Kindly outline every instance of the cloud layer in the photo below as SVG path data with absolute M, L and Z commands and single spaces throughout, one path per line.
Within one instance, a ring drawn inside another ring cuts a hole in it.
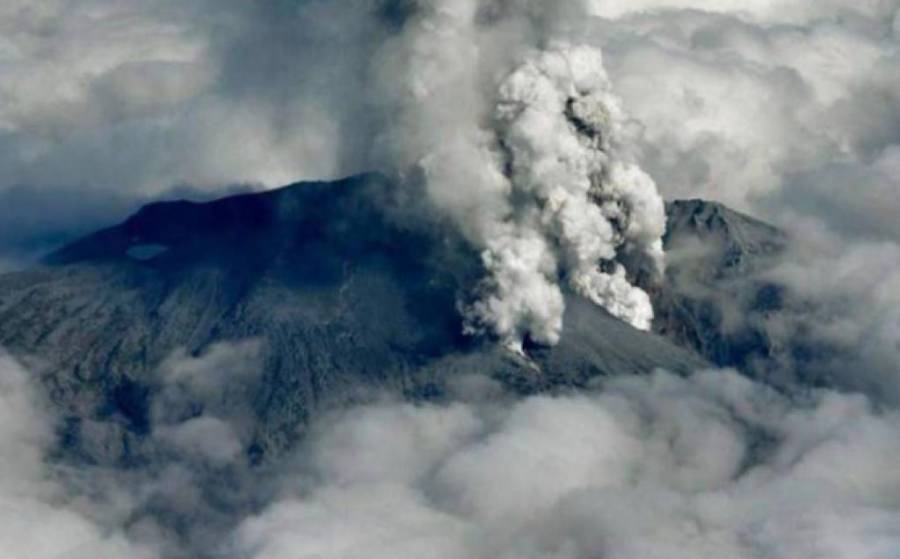
M 5 184 L 52 185 L 80 185 L 148 193 L 182 183 L 204 186 L 241 182 L 263 182 L 272 186 L 298 179 L 329 177 L 340 171 L 340 122 L 354 118 L 345 105 L 334 111 L 331 105 L 355 88 L 351 59 L 359 53 L 353 48 L 315 48 L 323 40 L 337 40 L 337 29 L 326 29 L 316 23 L 335 16 L 346 26 L 352 21 L 321 2 L 282 3 L 204 2 L 78 0 L 74 2 L 51 0 L 37 6 L 30 2 L 6 2 L 0 12 L 2 78 L 0 82 L 0 166 Z M 330 60 L 337 74 L 330 76 L 303 68 L 310 56 L 323 71 Z M 357 41 L 363 42 L 365 31 L 341 28 Z
M 55 418 L 46 411 L 48 407 L 27 371 L 0 350 L 0 468 L 3 472 L 0 487 L 0 556 L 45 559 L 70 558 L 77 559 L 88 558 L 117 559 L 125 556 L 140 559 L 150 559 L 155 556 L 150 550 L 128 542 L 116 522 L 108 525 L 92 514 L 93 505 L 73 498 L 68 488 L 59 481 L 60 476 L 44 459 L 55 447 Z
M 900 548 L 900 478 L 891 466 L 900 456 L 896 412 L 874 412 L 864 397 L 822 392 L 796 402 L 729 372 L 709 371 L 684 379 L 662 372 L 646 378 L 612 378 L 596 393 L 555 397 L 534 397 L 505 406 L 487 402 L 431 406 L 384 404 L 351 410 L 325 425 L 303 451 L 304 474 L 286 479 L 283 497 L 257 517 L 247 520 L 238 533 L 238 548 L 258 558 L 307 557 L 551 557 L 568 558 L 735 557 L 888 557 Z
M 900 457 L 897 411 L 877 408 L 863 395 L 813 389 L 785 395 L 730 371 L 700 371 L 686 378 L 660 371 L 650 376 L 611 377 L 586 392 L 517 398 L 479 375 L 448 379 L 448 402 L 416 405 L 387 399 L 335 412 L 314 422 L 302 445 L 272 468 L 247 468 L 248 402 L 258 342 L 217 347 L 197 358 L 175 354 L 160 368 L 150 434 L 134 451 L 139 460 L 125 470 L 73 462 L 55 452 L 53 422 L 23 367 L 5 357 L 2 361 L 0 455 L 6 474 L 0 488 L 3 550 L 38 559 L 62 557 L 232 557 L 269 559 L 317 557 L 510 557 L 609 558 L 698 557 L 883 558 L 900 550 L 900 477 L 893 466 Z
M 50 0 L 39 7 L 24 1 L 5 2 L 2 11 L 0 140 L 3 146 L 0 166 L 3 185 L 81 185 L 122 190 L 158 191 L 183 182 L 199 185 L 257 181 L 273 186 L 301 178 L 321 178 L 363 170 L 384 109 L 369 94 L 380 86 L 369 60 L 409 22 L 415 2 L 367 2 L 351 4 L 311 0 L 291 2 L 153 2 L 89 0 Z M 760 196 L 786 188 L 795 173 L 812 171 L 837 159 L 869 163 L 897 140 L 897 3 L 891 0 L 851 1 L 776 0 L 717 2 L 701 0 L 569 1 L 552 10 L 537 3 L 510 1 L 445 1 L 447 13 L 473 13 L 483 21 L 503 22 L 496 45 L 536 41 L 549 31 L 603 47 L 613 87 L 628 113 L 645 129 L 643 162 L 668 196 L 702 195 L 747 208 Z M 470 44 L 491 67 L 517 54 Z M 473 100 L 453 99 L 452 113 L 466 114 Z

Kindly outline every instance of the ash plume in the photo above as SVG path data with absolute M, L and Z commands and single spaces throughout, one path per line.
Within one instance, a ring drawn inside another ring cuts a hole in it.
M 396 37 L 388 41 L 375 60 L 377 103 L 384 104 L 386 124 L 376 140 L 375 158 L 383 167 L 423 179 L 425 192 L 437 211 L 456 225 L 480 252 L 486 275 L 471 301 L 462 305 L 467 331 L 495 333 L 510 349 L 519 350 L 525 338 L 552 345 L 559 341 L 564 307 L 563 289 L 572 289 L 639 329 L 649 329 L 654 313 L 647 294 L 630 282 L 622 257 L 633 254 L 648 258 L 657 272 L 663 271 L 662 236 L 665 224 L 663 202 L 652 179 L 636 165 L 623 145 L 627 120 L 611 88 L 600 49 L 566 39 L 569 22 L 587 13 L 587 5 L 570 4 L 567 10 L 525 3 L 446 0 L 417 5 Z

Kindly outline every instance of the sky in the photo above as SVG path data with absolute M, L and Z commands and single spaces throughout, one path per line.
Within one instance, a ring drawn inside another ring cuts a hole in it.
M 472 331 L 490 330 L 514 350 L 526 334 L 550 344 L 560 332 L 561 290 L 573 289 L 641 328 L 649 321 L 646 295 L 619 273 L 601 274 L 585 264 L 639 254 L 663 269 L 661 199 L 704 198 L 777 224 L 792 238 L 787 256 L 764 277 L 785 287 L 789 303 L 777 326 L 844 349 L 849 357 L 822 363 L 838 387 L 786 395 L 727 371 L 706 371 L 683 380 L 664 372 L 643 379 L 616 379 L 587 393 L 517 400 L 476 374 L 455 404 L 415 406 L 387 400 L 325 419 L 287 467 L 260 477 L 239 460 L 246 420 L 240 409 L 217 408 L 189 425 L 159 411 L 152 441 L 170 460 L 130 480 L 91 471 L 93 501 L 74 497 L 83 480 L 41 458 L 51 450 L 53 415 L 19 363 L 2 358 L 0 464 L 15 475 L 0 483 L 0 518 L 43 518 L 46 522 L 5 523 L 0 539 L 17 535 L 22 557 L 175 556 L 178 544 L 151 520 L 132 521 L 155 498 L 168 499 L 226 469 L 266 503 L 244 512 L 219 556 L 266 558 L 383 556 L 489 557 L 783 557 L 888 558 L 900 554 L 900 484 L 893 466 L 900 457 L 897 405 L 900 393 L 900 0 L 260 0 L 4 0 L 0 10 L 0 271 L 22 268 L 63 241 L 120 220 L 147 201 L 175 197 L 206 199 L 226 193 L 379 170 L 423 183 L 435 215 L 450 220 L 485 256 L 486 278 L 466 316 Z M 255 348 L 250 344 L 219 347 L 200 359 L 175 354 L 160 372 L 177 409 L 179 392 L 218 402 L 216 391 L 190 380 L 195 370 L 226 370 L 225 384 L 253 378 Z M 622 213 L 577 203 L 595 188 L 594 175 Z M 200 495 L 182 511 L 187 518 L 210 518 Z M 198 533 L 194 540 L 207 549 L 217 537 Z
M 302 179 L 334 178 L 373 166 L 368 147 L 383 111 L 368 93 L 378 83 L 371 59 L 395 28 L 401 9 L 377 0 L 345 2 L 271 0 L 267 2 L 135 0 L 8 0 L 0 10 L 0 100 L 0 188 L 26 187 L 31 190 L 73 188 L 131 196 L 159 194 L 179 185 L 213 189 L 244 183 L 273 187 Z M 597 2 L 581 7 L 596 16 L 575 31 L 584 41 L 602 47 L 612 86 L 641 133 L 641 161 L 667 198 L 701 196 L 770 217 L 783 205 L 820 218 L 838 203 L 856 219 L 843 225 L 874 236 L 891 229 L 890 167 L 896 164 L 898 114 L 896 4 L 890 0 L 824 1 L 779 0 Z M 839 189 L 840 175 L 856 177 L 859 188 Z M 525 6 L 541 2 L 506 2 Z

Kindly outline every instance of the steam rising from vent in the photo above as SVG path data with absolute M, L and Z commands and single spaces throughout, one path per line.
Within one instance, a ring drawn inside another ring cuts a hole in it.
M 378 99 L 389 99 L 388 121 L 376 147 L 380 161 L 391 168 L 421 172 L 430 201 L 480 250 L 487 275 L 475 292 L 475 300 L 462 305 L 468 333 L 489 331 L 500 337 L 509 348 L 519 350 L 526 335 L 538 343 L 555 344 L 561 335 L 564 307 L 563 284 L 638 328 L 648 329 L 654 314 L 648 295 L 629 281 L 623 261 L 644 258 L 659 273 L 663 265 L 664 205 L 651 178 L 632 162 L 619 142 L 627 120 L 610 88 L 600 49 L 555 40 L 552 29 L 562 24 L 552 8 L 489 11 L 483 2 L 443 0 L 421 6 L 376 62 L 380 87 Z M 521 43 L 526 36 L 541 49 Z

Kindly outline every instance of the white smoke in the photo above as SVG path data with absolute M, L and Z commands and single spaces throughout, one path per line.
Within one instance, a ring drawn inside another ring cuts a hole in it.
M 630 283 L 621 258 L 627 254 L 645 255 L 660 272 L 663 259 L 661 237 L 664 230 L 664 207 L 651 178 L 636 166 L 620 143 L 627 121 L 610 87 L 599 48 L 559 40 L 551 29 L 559 26 L 557 9 L 516 5 L 505 14 L 499 4 L 469 0 L 444 0 L 424 4 L 376 60 L 380 79 L 379 102 L 389 101 L 389 123 L 376 149 L 384 164 L 393 169 L 416 169 L 423 175 L 430 201 L 453 221 L 480 251 L 488 276 L 481 286 L 477 301 L 465 308 L 469 331 L 490 330 L 512 348 L 518 348 L 526 336 L 548 345 L 558 342 L 565 307 L 562 282 L 637 328 L 648 329 L 654 313 L 647 294 Z
M 512 191 L 531 197 L 533 207 L 524 209 L 523 216 L 556 247 L 564 273 L 577 291 L 640 329 L 649 329 L 653 314 L 648 296 L 640 289 L 629 284 L 623 266 L 616 262 L 622 251 L 639 250 L 651 257 L 658 271 L 662 269 L 662 237 L 665 221 L 663 203 L 652 180 L 635 165 L 617 157 L 613 142 L 618 138 L 624 120 L 617 101 L 610 91 L 599 49 L 558 43 L 534 53 L 501 84 L 496 116 L 500 131 L 500 141 L 510 153 Z M 598 262 L 612 263 L 613 271 L 609 273 L 600 270 Z

